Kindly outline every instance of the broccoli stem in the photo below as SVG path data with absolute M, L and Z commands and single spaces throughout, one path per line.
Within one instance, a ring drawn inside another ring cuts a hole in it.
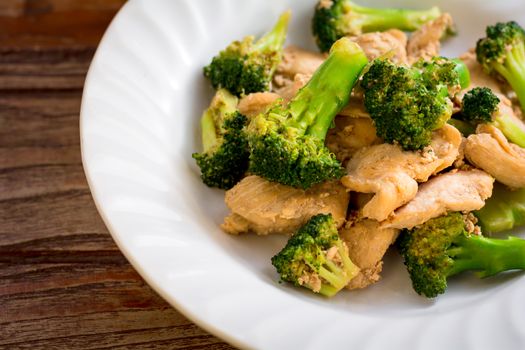
M 360 271 L 359 267 L 352 262 L 349 256 L 348 250 L 344 247 L 342 242 L 340 241 L 336 244 L 338 251 L 342 261 L 343 266 L 346 272 L 348 278 L 353 279 Z
M 335 295 L 340 290 L 352 279 L 359 273 L 359 268 L 354 264 L 352 262 L 349 257 L 348 252 L 339 240 L 335 245 L 342 263 L 342 268 L 341 268 L 328 259 L 325 264 L 328 269 L 321 267 L 319 274 L 320 276 L 330 283 L 330 285 L 322 284 L 320 292 L 322 294 L 329 297 Z
M 348 252 L 340 241 L 335 244 L 342 262 L 342 267 L 340 267 L 332 261 L 327 259 L 318 270 L 319 277 L 321 277 L 326 283 L 323 282 L 319 291 L 320 294 L 330 297 L 334 295 L 339 291 L 352 279 L 359 273 L 359 268 L 354 264 L 353 264 L 348 255 Z M 315 266 L 310 265 L 311 269 L 315 269 Z
M 335 116 L 349 101 L 350 93 L 362 70 L 368 62 L 367 57 L 358 45 L 348 40 L 339 40 L 332 46 L 329 57 L 319 68 L 305 87 L 300 90 L 289 105 L 291 117 L 288 123 L 304 134 L 311 135 L 320 139 L 324 140 Z
M 465 137 L 467 136 L 475 133 L 475 127 L 468 123 L 462 120 L 454 119 L 456 118 L 452 118 L 448 120 L 448 124 L 452 125 L 453 126 L 461 132 Z
M 525 224 L 525 188 L 514 190 L 509 189 L 502 184 L 496 183 L 494 187 L 493 194 L 486 202 L 484 207 L 474 213 L 478 219 L 483 232 L 488 233 L 495 233 L 510 229 Z
M 516 93 L 522 109 L 525 111 L 525 46 L 522 42 L 516 44 L 508 53 L 504 62 L 494 62 L 494 69 L 504 77 Z
M 203 151 L 205 153 L 213 149 L 217 144 L 222 133 L 221 127 L 224 117 L 228 114 L 235 112 L 238 100 L 235 96 L 231 95 L 226 89 L 219 89 L 213 99 L 209 108 L 205 110 L 201 118 L 200 125 L 201 123 L 201 132 Z
M 471 81 L 470 76 L 470 72 L 468 68 L 463 61 L 458 58 L 452 59 L 452 61 L 457 64 L 456 65 L 455 70 L 458 74 L 461 89 L 465 89 L 469 87 Z
M 430 20 L 437 18 L 441 13 L 438 7 L 433 7 L 429 9 L 425 10 L 397 9 L 393 8 L 370 8 L 357 5 L 349 1 L 344 4 L 344 12 L 348 11 L 349 17 L 349 21 L 359 21 L 363 32 L 383 31 L 392 28 L 396 28 L 403 31 L 414 31 Z M 363 19 L 359 17 L 355 18 L 356 15 L 363 15 Z
M 331 297 L 338 293 L 340 289 L 337 289 L 330 285 L 323 284 L 320 289 L 318 293 L 327 297 Z
M 336 288 L 340 287 L 345 285 L 345 280 L 343 271 L 336 265 L 328 259 L 325 263 L 326 266 L 321 266 L 319 270 L 319 275 L 324 279 L 331 285 Z
M 288 25 L 291 15 L 291 11 L 289 10 L 281 15 L 272 30 L 263 36 L 254 44 L 254 48 L 258 51 L 280 51 L 283 45 L 286 38 L 287 31 Z
M 478 276 L 482 278 L 492 276 L 500 272 L 516 269 L 525 269 L 525 240 L 510 236 L 507 240 L 489 238 L 473 235 L 469 237 L 461 234 L 456 240 L 454 246 L 446 251 L 455 260 L 447 275 L 451 276 L 464 271 L 471 270 L 476 270 Z
M 326 267 L 322 265 L 319 269 L 319 276 L 329 283 L 322 283 L 319 292 L 323 295 L 330 297 L 336 294 L 340 290 L 348 283 L 348 279 L 342 269 L 332 262 L 328 260 L 325 263 Z
M 213 148 L 216 144 L 218 139 L 214 120 L 213 115 L 210 110 L 206 110 L 203 114 L 201 121 L 202 138 L 203 152 L 207 152 Z
M 525 123 L 519 119 L 514 116 L 498 113 L 493 120 L 492 124 L 502 132 L 508 139 L 510 141 L 516 144 L 521 147 L 525 147 Z

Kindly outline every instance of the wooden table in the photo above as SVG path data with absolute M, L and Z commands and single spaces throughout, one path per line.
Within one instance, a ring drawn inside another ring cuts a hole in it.
M 172 308 L 147 286 L 118 250 L 96 210 L 82 168 L 79 144 L 79 110 L 85 74 L 102 33 L 124 0 L 0 0 L 0 349 L 187 349 L 192 348 L 227 349 L 231 347 L 200 329 Z

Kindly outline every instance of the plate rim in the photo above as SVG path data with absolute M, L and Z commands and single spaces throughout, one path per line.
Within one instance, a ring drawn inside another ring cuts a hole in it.
M 134 269 L 140 276 L 160 297 L 193 323 L 202 329 L 216 337 L 238 348 L 249 349 L 253 348 L 241 340 L 219 329 L 212 324 L 207 322 L 197 314 L 192 312 L 154 281 L 142 268 L 140 263 L 133 258 L 133 254 L 126 249 L 111 222 L 102 208 L 102 204 L 98 195 L 86 156 L 84 130 L 85 119 L 87 119 L 85 94 L 93 78 L 94 65 L 98 60 L 103 44 L 112 33 L 118 19 L 130 8 L 131 4 L 137 2 L 137 0 L 129 0 L 122 6 L 111 20 L 98 44 L 89 66 L 84 82 L 82 93 L 79 117 L 80 150 L 82 165 L 90 193 L 98 213 L 119 250 Z

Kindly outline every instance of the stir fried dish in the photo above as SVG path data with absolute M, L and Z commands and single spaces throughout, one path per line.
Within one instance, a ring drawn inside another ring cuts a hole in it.
M 447 290 L 447 278 L 470 270 L 482 279 L 505 271 L 525 269 L 525 240 L 505 233 L 525 223 L 525 30 L 515 21 L 495 23 L 486 27 L 486 33 L 457 57 L 440 56 L 441 43 L 456 32 L 453 17 L 436 7 L 421 10 L 365 7 L 348 0 L 320 0 L 312 12 L 312 36 L 320 50 L 316 52 L 285 43 L 291 14 L 288 10 L 261 37 L 249 36 L 234 41 L 212 58 L 203 71 L 216 93 L 201 117 L 202 148 L 193 154 L 205 185 L 225 190 L 225 202 L 230 211 L 220 228 L 227 234 L 287 235 L 289 239 L 280 252 L 267 260 L 276 268 L 276 279 L 327 297 L 333 296 L 343 290 L 363 289 L 381 280 L 384 253 L 395 248 L 402 256 L 415 293 L 433 299 Z

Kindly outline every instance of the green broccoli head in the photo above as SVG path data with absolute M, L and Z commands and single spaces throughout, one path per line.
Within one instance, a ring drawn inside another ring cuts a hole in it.
M 525 39 L 525 31 L 519 24 L 513 21 L 504 23 L 500 22 L 495 25 L 486 27 L 486 37 L 478 39 L 476 47 L 476 54 L 478 62 L 484 66 L 489 72 L 496 68 L 495 63 L 504 64 L 508 56 L 512 54 L 514 49 L 522 45 Z
M 276 68 L 281 60 L 283 47 L 286 36 L 287 29 L 290 16 L 290 12 L 286 11 L 280 18 L 272 30 L 255 42 L 253 36 L 246 37 L 241 41 L 235 41 L 213 58 L 211 63 L 204 68 L 204 75 L 211 80 L 212 85 L 215 89 L 224 88 L 228 90 L 233 94 L 237 96 L 244 94 L 269 90 L 270 83 Z
M 333 296 L 348 284 L 350 280 L 358 274 L 359 268 L 353 264 L 348 255 L 348 248 L 338 235 L 337 227 L 331 215 L 320 214 L 313 217 L 291 237 L 284 248 L 270 260 L 280 275 L 281 280 L 292 283 L 297 286 L 301 286 L 328 297 Z
M 416 150 L 421 149 L 430 144 L 432 131 L 441 128 L 452 115 L 452 103 L 450 96 L 460 90 L 461 86 L 460 76 L 457 63 L 444 58 L 434 58 L 431 62 L 421 61 L 410 68 L 402 66 L 398 66 L 386 59 L 377 59 L 373 61 L 368 70 L 363 76 L 361 85 L 364 90 L 364 100 L 365 106 L 375 124 L 378 136 L 382 137 L 388 143 L 398 143 L 404 150 Z
M 260 175 L 270 180 L 298 188 L 306 189 L 315 184 L 331 179 L 336 179 L 344 176 L 344 170 L 335 156 L 324 144 L 323 140 L 311 135 L 300 135 L 301 130 L 293 130 L 282 121 L 270 117 L 260 118 L 250 124 L 250 172 Z M 274 113 L 286 114 L 282 107 L 276 105 L 266 116 L 270 116 Z
M 416 10 L 384 8 L 371 8 L 360 6 L 349 0 L 322 0 L 317 4 L 312 21 L 312 30 L 318 46 L 322 52 L 327 52 L 335 41 L 345 36 L 353 36 L 368 32 L 379 31 L 395 28 L 406 31 L 413 31 L 419 29 L 423 24 L 440 16 L 442 14 L 436 6 L 427 10 Z
M 479 39 L 476 46 L 476 54 L 478 62 L 489 72 L 496 72 L 503 76 L 510 85 L 515 91 L 523 109 L 525 105 L 525 31 L 520 25 L 513 21 L 510 22 L 502 23 L 486 27 L 486 37 Z
M 464 219 L 461 213 L 454 212 L 444 216 L 432 219 L 413 229 L 403 231 L 398 241 L 398 245 L 411 279 L 414 290 L 419 294 L 431 298 L 435 297 L 445 292 L 447 288 L 447 278 L 456 274 L 470 270 L 477 271 L 478 277 L 488 277 L 503 271 L 515 269 L 525 269 L 525 240 L 511 237 L 505 240 L 488 238 L 467 233 Z
M 312 31 L 318 46 L 321 52 L 327 52 L 338 39 L 345 36 L 343 22 L 343 8 L 344 0 L 333 0 L 326 5 L 320 1 L 316 7 L 312 21 Z
M 499 105 L 500 100 L 489 88 L 483 87 L 476 87 L 466 93 L 462 101 L 462 109 L 457 118 L 467 122 L 474 126 L 481 123 L 489 123 L 499 129 L 506 137 L 510 141 L 522 147 L 525 147 L 525 123 L 513 113 L 507 113 L 500 110 Z
M 461 119 L 477 124 L 480 123 L 488 123 L 492 121 L 492 117 L 495 111 L 497 111 L 500 100 L 489 88 L 483 87 L 475 87 L 465 94 L 462 101 Z
M 336 114 L 348 103 L 350 92 L 367 62 L 367 58 L 359 46 L 348 39 L 344 38 L 336 42 L 332 48 L 330 55 L 314 74 L 311 79 L 288 104 L 284 105 L 280 101 L 264 113 L 256 117 L 250 122 L 247 131 L 250 147 L 250 171 L 269 180 L 299 188 L 306 189 L 317 183 L 343 176 L 344 172 L 340 164 L 325 145 L 324 140 Z
M 229 93 L 227 90 L 221 89 L 216 94 L 210 107 L 205 111 L 201 120 L 202 134 L 202 139 L 204 151 L 201 153 L 194 153 L 192 156 L 195 160 L 201 171 L 201 178 L 206 185 L 223 189 L 229 189 L 242 179 L 248 168 L 249 156 L 248 143 L 244 129 L 247 123 L 247 118 L 236 110 L 237 98 Z
M 410 230 L 404 230 L 399 239 L 399 243 L 400 251 L 405 260 L 405 264 L 410 275 L 414 289 L 418 294 L 422 294 L 428 297 L 434 297 L 445 292 L 447 285 L 447 280 L 448 274 L 454 263 L 453 259 L 448 255 L 447 251 L 451 246 L 455 238 L 466 233 L 465 228 L 465 224 L 461 214 L 457 213 L 453 213 L 449 215 L 430 220 L 417 228 Z

